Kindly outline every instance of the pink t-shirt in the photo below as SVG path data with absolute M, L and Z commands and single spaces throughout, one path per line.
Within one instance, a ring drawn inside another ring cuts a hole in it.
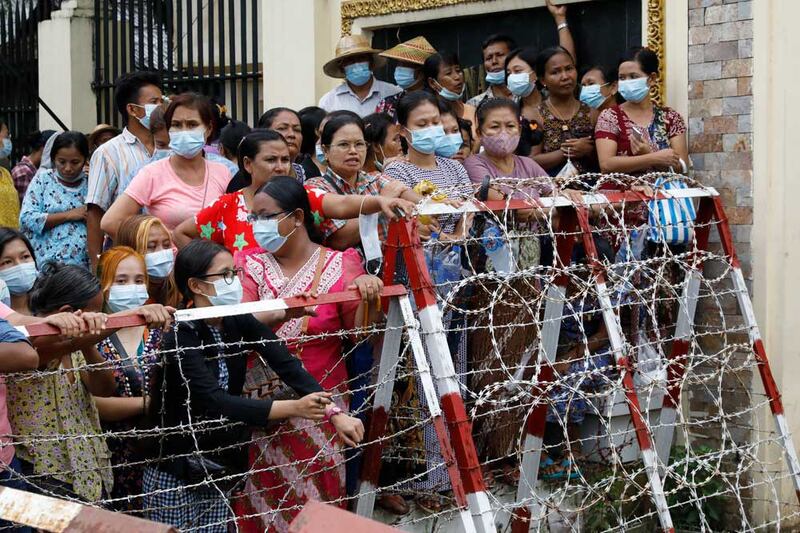
M 231 178 L 229 170 L 221 163 L 206 161 L 206 181 L 200 186 L 190 186 L 178 177 L 170 163 L 170 158 L 166 158 L 143 167 L 132 180 L 125 193 L 148 211 L 152 215 L 160 219 L 168 229 L 172 230 L 185 220 L 191 218 L 203 208 L 212 204 L 224 193 Z
M 0 302 L 0 319 L 6 319 L 14 312 L 13 309 Z

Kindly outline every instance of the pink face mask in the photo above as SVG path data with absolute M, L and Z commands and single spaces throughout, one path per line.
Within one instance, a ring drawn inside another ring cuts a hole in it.
M 515 134 L 513 135 L 506 132 L 502 132 L 492 136 L 483 136 L 481 140 L 481 144 L 489 155 L 497 157 L 502 157 L 513 153 L 516 149 L 520 140 L 520 134 Z

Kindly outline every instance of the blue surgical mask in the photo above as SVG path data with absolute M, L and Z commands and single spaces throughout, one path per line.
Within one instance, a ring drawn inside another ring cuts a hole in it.
M 140 307 L 145 304 L 149 297 L 147 289 L 144 284 L 115 284 L 110 287 L 107 302 L 107 306 L 110 311 L 115 313 Z
M 327 160 L 323 149 L 320 143 L 315 144 L 315 157 L 317 161 L 318 162 L 322 165 L 326 165 L 327 164 Z
M 394 77 L 395 81 L 399 87 L 406 89 L 413 85 L 416 81 L 416 70 L 413 68 L 401 66 L 396 66 L 394 73 Z
M 619 92 L 624 99 L 631 102 L 636 103 L 642 102 L 646 98 L 649 93 L 648 78 L 646 77 L 618 81 Z
M 463 86 L 460 94 L 454 92 L 442 86 L 438 92 L 439 95 L 446 100 L 451 101 L 455 101 L 459 100 L 463 97 L 466 87 L 467 86 Z
M 525 97 L 531 94 L 535 87 L 530 78 L 530 73 L 526 72 L 511 74 L 508 76 L 507 87 L 512 94 L 519 97 Z
M 0 271 L 0 277 L 6 284 L 9 290 L 12 295 L 19 295 L 28 293 L 31 289 L 38 275 L 38 271 L 34 262 L 26 262 Z
M 170 147 L 174 153 L 187 159 L 192 159 L 200 153 L 205 145 L 205 127 L 199 127 L 191 130 L 170 131 Z
M 10 292 L 5 282 L 0 278 L 0 303 L 10 307 L 11 303 Z
M 213 306 L 228 305 L 235 305 L 241 303 L 243 295 L 243 288 L 238 277 L 235 277 L 232 283 L 228 284 L 223 278 L 218 279 L 213 282 L 216 294 L 215 296 L 207 295 L 210 302 Z
M 138 119 L 142 126 L 149 130 L 150 126 L 150 120 L 152 113 L 158 106 L 158 104 L 152 104 L 138 105 L 134 104 L 138 107 L 142 107 L 145 113 L 143 117 L 139 118 Z
M 173 270 L 174 262 L 174 253 L 172 249 L 165 249 L 160 251 L 148 253 L 145 256 L 145 261 L 147 268 L 148 275 L 151 277 L 160 279 L 167 278 Z
M 409 130 L 412 136 L 411 143 L 412 147 L 419 152 L 425 154 L 433 154 L 441 142 L 441 140 L 445 135 L 443 127 L 440 125 L 437 125 L 415 130 Z
M 486 82 L 491 85 L 501 85 L 505 83 L 505 72 L 502 70 L 495 72 L 487 72 L 485 78 Z
M 3 139 L 2 146 L 0 146 L 0 158 L 5 158 L 9 157 L 12 151 L 13 147 L 12 140 L 7 137 Z
M 435 150 L 435 154 L 442 157 L 449 158 L 453 157 L 459 150 L 463 144 L 463 138 L 460 132 L 457 133 L 447 134 L 440 139 L 440 141 Z
M 584 86 L 581 88 L 580 97 L 580 101 L 585 104 L 594 109 L 599 109 L 608 98 L 601 93 L 601 88 L 606 85 L 593 84 L 595 85 Z
M 168 149 L 156 149 L 153 154 L 151 161 L 152 162 L 158 161 L 166 158 L 172 155 L 172 151 Z
M 294 230 L 288 235 L 284 236 L 280 234 L 278 226 L 279 222 L 291 215 L 291 213 L 278 220 L 274 218 L 263 220 L 257 220 L 252 225 L 253 234 L 257 242 L 262 249 L 271 253 L 276 253 L 283 246 L 294 231 Z
M 369 65 L 369 62 L 359 62 L 348 65 L 344 67 L 345 79 L 355 86 L 359 87 L 364 85 L 369 81 L 372 76 L 372 72 Z

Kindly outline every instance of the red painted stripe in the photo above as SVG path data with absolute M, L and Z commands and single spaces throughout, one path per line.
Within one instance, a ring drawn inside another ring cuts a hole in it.
M 381 464 L 381 459 L 384 443 L 382 439 L 385 434 L 388 421 L 388 412 L 382 407 L 376 407 L 372 411 L 369 417 L 366 439 L 367 444 L 363 454 L 363 459 L 361 475 L 361 480 L 370 482 L 376 487 L 378 486 Z
M 520 506 L 513 510 L 513 514 L 511 518 L 511 533 L 528 533 L 530 528 L 531 514 L 529 508 L 526 506 Z
M 433 423 L 440 445 L 440 451 L 447 467 L 451 482 L 451 486 L 457 503 L 459 507 L 468 507 L 465 488 L 459 469 L 459 466 L 455 457 L 454 450 L 450 441 L 451 436 L 448 433 L 445 427 L 445 422 L 441 416 L 433 417 Z
M 570 208 L 562 208 L 558 210 L 559 216 L 559 231 L 555 238 L 555 244 L 558 260 L 557 266 L 561 268 L 560 272 L 555 279 L 555 283 L 560 287 L 565 288 L 569 281 L 567 270 L 571 263 L 572 254 L 576 239 L 575 233 L 578 227 L 578 220 L 574 209 Z
M 418 233 L 415 221 L 403 219 L 392 224 L 397 224 L 399 245 L 402 249 L 410 285 L 418 310 L 422 310 L 429 306 L 437 304 L 436 293 L 431 277 L 428 271 L 421 242 Z
M 739 269 L 741 265 L 736 252 L 727 216 L 725 213 L 721 198 L 719 197 L 713 197 L 714 215 L 718 222 L 717 226 L 723 248 L 730 261 L 732 266 Z
M 541 401 L 531 412 L 526 421 L 526 433 L 534 437 L 543 438 L 545 429 L 546 420 L 546 416 L 548 405 L 547 401 Z M 535 388 L 535 393 L 540 396 L 546 395 L 547 385 L 554 381 L 554 373 L 552 367 L 548 364 L 544 364 L 541 369 Z
M 457 393 L 449 393 L 441 397 L 441 406 L 445 416 L 461 478 L 467 494 L 486 491 L 476 450 L 472 436 L 472 426 L 467 416 L 461 396 Z
M 677 339 L 673 341 L 670 354 L 668 358 L 668 365 L 667 370 L 668 374 L 667 387 L 667 393 L 663 399 L 663 407 L 677 408 L 680 402 L 681 382 L 686 369 L 687 362 L 685 357 L 688 353 L 690 344 L 687 340 Z
M 648 431 L 646 422 L 642 414 L 638 398 L 633 382 L 630 363 L 627 357 L 623 356 L 617 360 L 617 367 L 623 374 L 623 388 L 628 401 L 631 418 L 636 434 L 638 443 L 641 450 L 648 450 L 652 449 L 652 442 Z
M 784 409 L 782 404 L 781 395 L 773 376 L 767 357 L 765 348 L 761 339 L 757 339 L 753 345 L 754 354 L 758 363 L 759 371 L 766 395 L 770 400 L 770 405 L 773 415 L 784 414 Z
M 284 300 L 288 308 L 298 308 L 315 305 L 340 303 L 358 301 L 362 298 L 357 290 L 345 291 L 323 294 L 315 298 L 307 298 L 292 297 Z M 113 317 L 109 318 L 106 325 L 107 329 L 115 329 L 145 325 L 146 323 L 143 317 L 139 315 L 129 315 L 131 316 Z M 29 337 L 34 337 L 60 334 L 58 328 L 43 322 L 25 326 Z M 385 286 L 380 296 L 386 301 L 390 298 L 407 294 L 407 289 L 401 285 Z

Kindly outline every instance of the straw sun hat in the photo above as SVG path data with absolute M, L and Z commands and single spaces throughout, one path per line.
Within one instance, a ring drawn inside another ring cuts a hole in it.
M 381 51 L 373 48 L 367 38 L 362 35 L 349 35 L 341 38 L 336 46 L 335 57 L 329 61 L 323 66 L 323 70 L 326 75 L 335 78 L 344 78 L 345 76 L 341 63 L 342 60 L 353 56 L 364 55 L 372 55 L 374 62 L 374 68 L 379 68 L 385 64 L 386 60 L 378 55 Z
M 426 59 L 437 52 L 424 37 L 420 36 L 399 44 L 381 53 L 380 56 L 408 63 L 419 65 L 423 65 Z

